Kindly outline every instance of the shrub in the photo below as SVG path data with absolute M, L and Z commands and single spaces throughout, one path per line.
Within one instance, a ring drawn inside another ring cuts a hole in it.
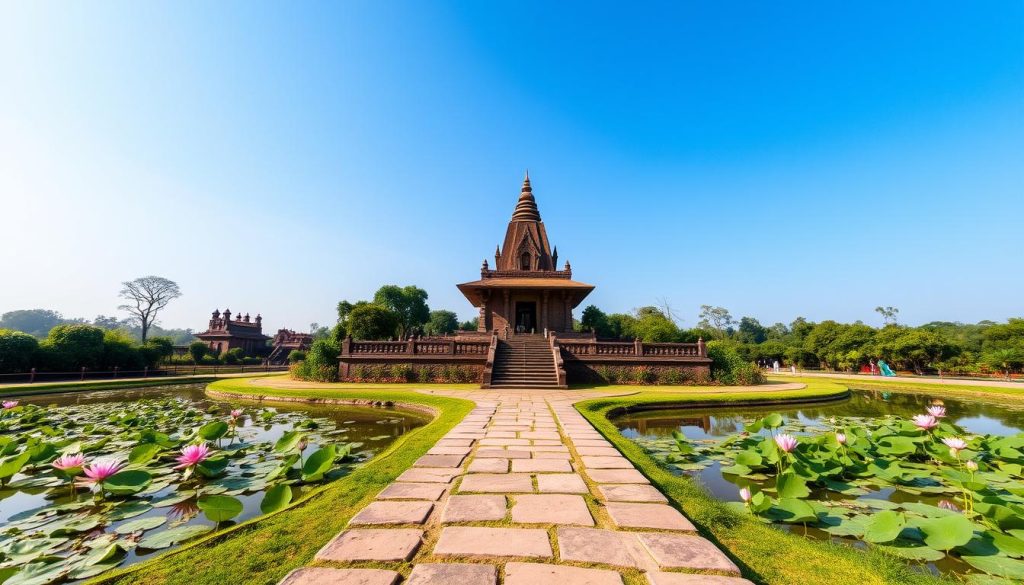
M 733 345 L 725 341 L 712 341 L 707 344 L 708 357 L 712 359 L 711 370 L 712 379 L 716 382 L 726 385 L 753 385 L 763 383 L 765 379 L 763 373 L 753 364 L 743 360 L 737 352 Z
M 26 371 L 30 369 L 39 345 L 37 340 L 32 336 L 22 332 L 5 329 L 0 329 L 0 373 L 13 373 Z
M 306 356 L 306 351 L 296 349 L 291 351 L 288 355 L 287 359 L 289 363 L 293 364 L 305 360 Z
M 142 354 L 132 338 L 125 332 L 120 330 L 105 330 L 103 334 L 103 354 L 101 367 L 105 369 L 110 370 L 116 367 L 127 370 L 141 370 L 146 364 Z
M 263 363 L 263 361 L 260 357 L 251 356 L 249 357 L 245 357 L 240 360 L 241 365 L 259 365 Z
M 243 359 L 244 355 L 244 349 L 235 347 L 229 350 L 224 354 L 223 359 L 225 363 L 233 365 L 239 363 Z
M 290 369 L 293 376 L 304 380 L 322 382 L 333 382 L 338 380 L 338 356 L 340 351 L 337 345 L 331 340 L 326 338 L 314 341 L 304 361 L 300 362 Z
M 193 341 L 188 347 L 188 351 L 194 363 L 202 363 L 203 359 L 209 352 L 209 347 L 203 341 Z
M 52 329 L 41 345 L 48 349 L 44 354 L 48 362 L 44 367 L 54 370 L 72 371 L 82 367 L 94 370 L 100 366 L 104 356 L 104 330 L 90 325 L 58 325 Z

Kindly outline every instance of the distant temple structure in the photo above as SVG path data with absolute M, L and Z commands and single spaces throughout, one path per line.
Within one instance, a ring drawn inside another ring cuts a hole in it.
M 568 260 L 561 271 L 557 269 L 558 256 L 557 247 L 552 249 L 532 191 L 528 173 L 524 180 L 518 202 L 507 228 L 503 243 L 495 252 L 495 268 L 490 270 L 487 259 L 483 261 L 479 280 L 456 285 L 473 306 L 479 309 L 478 330 L 482 332 L 497 331 L 519 333 L 571 332 L 573 328 L 572 312 L 595 287 L 572 279 L 572 271 Z
M 467 372 L 485 388 L 566 388 L 569 382 L 593 382 L 649 384 L 710 383 L 710 361 L 703 339 L 695 343 L 646 343 L 638 339 L 598 340 L 593 332 L 574 332 L 573 311 L 595 287 L 573 279 L 569 261 L 559 270 L 557 248 L 551 247 L 527 173 L 502 244 L 495 251 L 493 270 L 485 258 L 480 271 L 480 279 L 456 286 L 479 312 L 477 332 L 461 332 L 453 338 L 414 338 L 399 341 L 343 340 L 339 360 L 339 376 L 347 380 L 411 381 L 415 380 L 444 381 L 453 372 Z
M 213 353 L 221 354 L 235 348 L 241 348 L 246 356 L 265 356 L 269 350 L 267 343 L 271 338 L 262 333 L 262 317 L 258 313 L 254 320 L 250 320 L 249 314 L 238 314 L 235 320 L 231 319 L 232 312 L 228 308 L 222 314 L 218 309 L 213 312 L 206 331 L 196 334 L 197 338 L 206 343 Z
M 301 333 L 288 329 L 279 329 L 272 340 L 273 349 L 268 357 L 268 362 L 275 365 L 281 363 L 285 363 L 291 351 L 295 350 L 306 351 L 311 347 L 313 340 L 312 334 L 306 333 Z

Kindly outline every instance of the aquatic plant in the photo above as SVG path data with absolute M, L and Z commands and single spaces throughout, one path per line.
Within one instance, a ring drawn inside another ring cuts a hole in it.
M 890 416 L 874 418 L 834 417 L 823 423 L 785 422 L 775 413 L 745 423 L 743 431 L 719 440 L 692 441 L 676 430 L 671 440 L 638 438 L 638 442 L 666 466 L 682 471 L 695 471 L 717 463 L 724 477 L 740 486 L 737 507 L 769 523 L 811 526 L 837 537 L 856 539 L 901 557 L 920 562 L 954 558 L 965 570 L 986 573 L 978 583 L 999 584 L 1024 579 L 1024 434 L 967 436 L 963 429 L 945 420 L 945 412 L 932 407 L 928 413 L 905 418 Z M 894 490 L 902 496 L 893 502 L 876 496 L 884 490 Z

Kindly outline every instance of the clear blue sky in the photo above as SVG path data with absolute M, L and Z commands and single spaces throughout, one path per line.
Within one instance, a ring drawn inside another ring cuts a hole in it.
M 270 328 L 332 322 L 337 300 L 367 298 L 381 283 L 416 284 L 430 291 L 430 306 L 475 314 L 453 284 L 473 279 L 502 236 L 528 166 L 548 233 L 579 279 L 598 285 L 588 302 L 619 312 L 667 298 L 691 327 L 701 304 L 717 304 L 768 323 L 795 318 L 879 321 L 875 305 L 897 305 L 903 321 L 1003 319 L 1024 314 L 1024 11 L 1022 2 L 898 2 L 856 3 L 672 2 L 645 4 L 522 2 L 366 2 L 307 3 L 8 2 L 0 6 L 0 264 L 0 311 L 43 306 L 77 317 L 116 313 L 119 281 L 152 273 L 177 280 L 186 294 L 165 312 L 164 325 L 203 328 L 213 308 L 263 313 Z

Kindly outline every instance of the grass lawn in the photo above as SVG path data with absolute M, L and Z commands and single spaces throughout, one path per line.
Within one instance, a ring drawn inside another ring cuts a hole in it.
M 904 561 L 874 550 L 856 550 L 852 547 L 811 540 L 770 527 L 751 517 L 733 512 L 689 477 L 675 475 L 663 469 L 635 443 L 622 436 L 607 417 L 610 411 L 636 404 L 697 405 L 710 403 L 737 403 L 751 400 L 781 401 L 814 396 L 823 398 L 843 396 L 846 392 L 845 386 L 817 379 L 799 381 L 809 384 L 806 389 L 764 393 L 700 394 L 648 388 L 636 395 L 588 400 L 577 404 L 578 410 L 669 498 L 670 502 L 687 515 L 706 537 L 727 550 L 743 571 L 744 576 L 757 583 L 780 584 L 874 585 L 893 584 L 921 585 L 948 582 L 910 569 Z
M 55 382 L 51 383 L 15 384 L 0 385 L 0 396 L 23 396 L 64 392 L 109 390 L 113 389 L 146 387 L 210 382 L 221 378 L 210 376 L 180 377 L 165 377 L 145 379 L 75 381 Z
M 387 449 L 348 476 L 331 483 L 282 511 L 245 522 L 222 533 L 203 538 L 145 562 L 95 579 L 92 583 L 215 585 L 245 583 L 273 585 L 291 570 L 309 563 L 317 551 L 340 531 L 354 514 L 372 500 L 375 495 L 405 470 L 472 409 L 473 405 L 470 401 L 397 390 L 392 386 L 377 390 L 358 385 L 350 390 L 338 385 L 321 385 L 315 388 L 297 388 L 281 389 L 250 384 L 247 379 L 220 380 L 209 387 L 213 390 L 244 396 L 258 394 L 270 400 L 277 396 L 325 399 L 390 401 L 427 407 L 438 413 L 433 421 L 402 436 Z
M 949 383 L 941 383 L 916 382 L 911 379 L 897 379 L 893 381 L 878 381 L 865 377 L 865 380 L 844 378 L 834 378 L 835 382 L 853 388 L 873 389 L 895 391 L 905 391 L 940 395 L 945 394 L 975 397 L 986 397 L 1016 401 L 1024 401 L 1024 384 L 1019 388 L 958 384 L 953 381 Z M 812 384 L 823 381 L 824 376 L 803 378 L 797 377 L 770 378 L 770 382 L 798 382 L 808 384 Z

